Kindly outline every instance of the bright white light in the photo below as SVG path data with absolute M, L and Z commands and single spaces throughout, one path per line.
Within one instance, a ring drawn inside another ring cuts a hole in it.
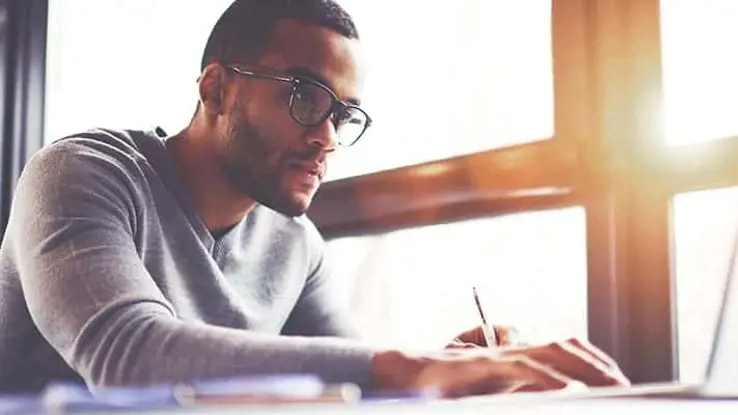
M 668 144 L 686 144 L 738 135 L 738 56 L 736 42 L 738 38 L 738 1 L 732 0 L 661 0 L 663 66 L 665 133 Z
M 551 0 L 465 0 L 461 1 L 395 0 L 389 5 L 385 2 L 358 0 L 340 0 L 354 16 L 367 53 L 370 67 L 362 103 L 376 123 L 354 147 L 338 152 L 332 160 L 328 179 L 336 179 L 548 138 L 553 135 L 553 84 L 551 50 Z
M 491 323 L 516 326 L 527 341 L 540 342 L 571 337 L 587 338 L 587 277 L 585 217 L 582 207 L 512 215 L 496 218 L 486 218 L 398 231 L 387 234 L 338 239 L 329 243 L 328 252 L 336 261 L 336 271 L 344 277 L 344 291 L 349 298 L 355 317 L 367 339 L 376 344 L 417 349 L 439 348 L 464 329 L 476 326 L 481 322 L 472 297 L 472 286 L 481 287 L 480 298 Z
M 200 59 L 209 33 L 217 18 L 232 0 L 50 0 L 49 5 L 49 28 L 47 50 L 47 79 L 45 141 L 49 142 L 70 134 L 96 127 L 135 129 L 161 126 L 169 133 L 177 132 L 186 126 L 195 109 L 198 100 L 196 79 L 199 74 Z

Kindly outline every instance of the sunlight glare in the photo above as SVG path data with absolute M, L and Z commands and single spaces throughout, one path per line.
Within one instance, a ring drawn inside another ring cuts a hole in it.
M 738 55 L 735 44 L 738 34 L 738 1 L 726 0 L 697 1 L 691 0 L 661 0 L 661 6 L 665 134 L 668 144 L 687 144 L 730 137 L 738 135 Z

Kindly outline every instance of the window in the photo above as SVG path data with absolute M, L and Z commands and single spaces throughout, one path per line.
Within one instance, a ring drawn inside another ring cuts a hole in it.
M 46 116 L 45 142 L 50 142 L 66 135 L 97 127 L 118 128 L 150 128 L 161 126 L 168 132 L 175 132 L 186 126 L 195 109 L 198 97 L 196 83 L 202 54 L 209 32 L 220 14 L 230 4 L 231 0 L 199 1 L 164 0 L 132 1 L 128 0 L 49 0 L 49 25 L 47 51 Z
M 684 381 L 699 382 L 704 378 L 705 371 L 710 353 L 732 249 L 738 234 L 738 187 L 695 192 L 677 195 L 674 201 L 675 253 L 679 364 L 680 379 Z
M 738 136 L 738 118 L 734 115 L 738 103 L 738 57 L 732 52 L 738 32 L 734 17 L 738 14 L 738 3 L 730 0 L 715 0 L 707 2 L 695 2 L 687 0 L 660 0 L 661 18 L 665 129 L 667 144 L 686 144 Z M 738 188 L 732 187 L 676 194 L 673 204 L 675 280 L 677 315 L 679 376 L 681 380 L 695 382 L 703 380 L 710 353 L 731 253 L 738 231 Z M 735 182 L 730 172 L 720 173 L 719 182 Z M 718 151 L 727 161 L 731 157 L 727 146 Z
M 328 253 L 335 263 L 337 274 L 345 276 L 345 286 L 358 325 L 369 341 L 377 344 L 413 348 L 441 347 L 461 331 L 479 325 L 479 316 L 473 301 L 472 286 L 479 287 L 481 300 L 490 322 L 513 325 L 518 328 L 525 339 L 531 341 L 543 341 L 572 336 L 587 338 L 587 295 L 585 221 L 583 208 L 576 207 L 559 210 L 543 211 L 415 228 L 376 235 L 340 238 L 328 242 Z
M 738 2 L 730 0 L 695 1 L 691 0 L 661 0 L 662 49 L 665 122 L 665 133 L 667 141 L 672 144 L 682 144 L 729 137 L 738 135 L 738 118 L 735 113 L 738 106 L 738 55 L 734 52 L 738 29 L 736 18 L 738 14 Z
M 343 4 L 354 16 L 366 49 L 370 68 L 362 102 L 375 122 L 366 135 L 353 147 L 337 153 L 331 161 L 328 179 L 336 179 L 548 138 L 553 135 L 553 91 L 551 45 L 551 0 L 477 0 L 430 2 L 423 0 L 393 1 L 391 8 L 381 2 L 342 0 Z

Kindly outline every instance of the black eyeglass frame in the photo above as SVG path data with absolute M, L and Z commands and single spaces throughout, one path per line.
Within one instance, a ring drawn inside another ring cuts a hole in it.
M 228 65 L 227 68 L 240 75 L 275 81 L 291 83 L 292 88 L 288 104 L 291 118 L 301 125 L 311 128 L 319 125 L 332 116 L 335 129 L 339 129 L 337 124 L 340 117 L 335 116 L 349 109 L 359 110 L 366 118 L 366 122 L 362 130 L 353 141 L 347 144 L 343 143 L 338 139 L 338 145 L 344 147 L 349 147 L 355 144 L 361 138 L 372 123 L 371 117 L 359 106 L 341 101 L 331 89 L 322 83 L 313 80 L 287 75 L 280 75 L 263 72 L 250 69 L 244 69 L 234 65 Z M 303 84 L 311 84 L 320 88 L 329 93 L 333 101 L 324 115 L 320 117 L 320 120 L 314 123 L 306 123 L 298 119 L 293 113 L 293 104 L 297 90 Z

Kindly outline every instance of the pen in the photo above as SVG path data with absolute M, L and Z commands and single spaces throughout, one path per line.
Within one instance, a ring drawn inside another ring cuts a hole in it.
M 498 341 L 494 327 L 490 326 L 486 318 L 478 296 L 477 288 L 473 286 L 473 292 L 475 303 L 481 318 L 482 323 L 481 327 L 488 347 L 493 347 L 499 345 Z

